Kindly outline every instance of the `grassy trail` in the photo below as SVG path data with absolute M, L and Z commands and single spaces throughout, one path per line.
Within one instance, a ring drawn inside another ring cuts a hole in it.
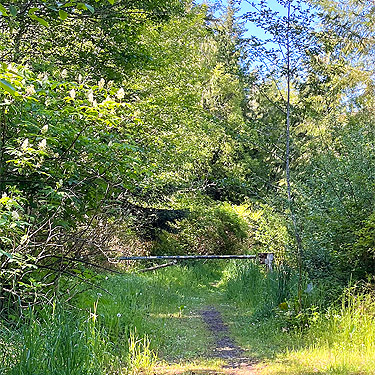
M 173 306 L 168 306 L 171 310 L 168 314 L 164 323 L 165 331 L 170 341 L 166 342 L 165 347 L 158 348 L 158 360 L 153 372 L 160 374 L 182 374 L 186 375 L 195 374 L 230 374 L 234 375 L 249 374 L 254 374 L 253 361 L 243 349 L 238 346 L 229 330 L 229 325 L 222 318 L 221 311 L 227 310 L 231 306 L 226 304 L 225 296 L 219 284 L 221 273 L 211 273 L 208 278 L 199 268 L 197 273 L 193 272 L 193 277 L 199 277 L 192 285 L 180 285 L 180 290 L 173 291 L 179 295 L 183 304 L 179 306 L 179 310 L 177 314 L 173 312 Z M 174 336 L 171 332 L 178 329 Z
M 169 362 L 165 361 L 156 367 L 156 374 L 182 374 L 186 375 L 201 374 L 212 374 L 210 375 L 226 374 L 233 375 L 258 374 L 255 368 L 256 360 L 233 340 L 233 335 L 229 331 L 228 324 L 222 320 L 222 315 L 219 310 L 225 307 L 216 301 L 215 305 L 211 305 L 203 306 L 201 310 L 187 316 L 182 324 L 186 324 L 191 327 L 187 331 L 190 335 L 195 336 L 196 332 L 191 326 L 191 320 L 198 319 L 204 322 L 203 332 L 205 339 L 202 343 L 202 352 L 196 351 L 196 357 L 191 361 L 185 361 L 190 353 L 182 352 L 180 361 L 174 361 L 172 357 Z M 194 336 L 191 338 L 194 343 Z
M 144 274 L 98 275 L 97 280 L 100 290 L 91 290 L 80 293 L 70 300 L 71 308 L 62 304 L 31 312 L 12 330 L 0 323 L 0 375 L 162 375 L 166 374 L 257 375 L 375 375 L 375 303 L 370 295 L 346 295 L 341 306 L 334 306 L 327 310 L 310 312 L 305 324 L 304 317 L 290 316 L 288 310 L 280 309 L 280 302 L 285 300 L 294 286 L 293 276 L 276 270 L 271 274 L 250 263 L 241 264 L 216 262 L 212 264 L 189 263 Z M 295 322 L 303 323 L 303 329 L 296 329 Z M 291 304 L 286 302 L 282 306 Z
M 371 302 L 351 297 L 343 304 L 343 310 L 333 310 L 324 314 L 311 315 L 308 329 L 292 329 L 295 322 L 284 312 L 280 311 L 275 315 L 279 303 L 287 298 L 288 288 L 295 288 L 293 276 L 277 273 L 267 274 L 257 267 L 245 265 L 216 263 L 212 266 L 195 264 L 186 267 L 166 269 L 145 277 L 159 285 L 158 290 L 162 295 L 157 305 L 153 304 L 149 325 L 155 324 L 155 319 L 163 318 L 163 324 L 158 326 L 157 331 L 147 331 L 158 358 L 156 365 L 157 374 L 215 374 L 304 375 L 308 374 L 367 375 L 375 375 L 374 336 L 375 323 L 373 318 L 374 306 Z M 362 310 L 369 311 L 369 315 L 357 313 Z M 224 351 L 232 352 L 232 356 L 222 355 Z M 153 299 L 152 288 L 147 298 Z M 225 329 L 220 321 L 225 322 Z
M 150 348 L 156 355 L 156 359 L 153 363 L 151 372 L 162 374 L 255 374 L 254 355 L 246 348 L 240 347 L 237 343 L 238 339 L 231 331 L 235 324 L 233 312 L 237 310 L 233 302 L 228 300 L 228 293 L 223 282 L 223 271 L 228 264 L 218 262 L 210 265 L 192 264 L 185 266 L 166 269 L 143 275 L 126 276 L 120 281 L 113 283 L 113 279 L 106 288 L 118 295 L 120 286 L 130 294 L 136 297 L 137 311 L 133 311 L 133 318 L 139 336 L 147 335 L 150 342 Z M 103 306 L 106 302 L 101 296 L 98 305 L 99 317 Z M 121 318 L 130 315 L 129 309 L 124 309 L 121 313 Z M 114 296 L 113 302 L 118 304 L 119 296 Z M 124 278 L 129 278 L 129 282 L 124 285 Z M 135 293 L 129 290 L 130 283 Z M 143 362 L 140 358 L 132 361 Z M 138 357 L 143 357 L 141 352 Z
M 151 304 L 151 311 L 144 315 L 150 319 L 149 324 L 155 324 L 160 318 L 163 322 L 157 331 L 149 334 L 150 340 L 156 344 L 154 348 L 158 358 L 153 368 L 153 372 L 159 375 L 166 374 L 229 374 L 233 375 L 258 374 L 257 365 L 261 357 L 245 338 L 241 338 L 241 332 L 248 332 L 245 328 L 249 323 L 248 319 L 251 314 L 247 309 L 240 309 L 235 302 L 228 297 L 230 293 L 226 288 L 225 271 L 227 264 L 223 263 L 214 266 L 196 264 L 190 267 L 161 270 L 144 277 L 163 280 L 163 287 L 165 291 L 163 302 L 158 306 Z M 156 313 L 155 311 L 161 308 L 162 312 Z

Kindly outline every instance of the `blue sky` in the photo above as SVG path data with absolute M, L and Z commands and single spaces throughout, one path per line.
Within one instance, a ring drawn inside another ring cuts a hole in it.
M 263 30 L 258 27 L 255 24 L 248 22 L 244 25 L 247 31 L 244 36 L 248 36 L 253 35 L 263 39 L 267 37 L 263 31 Z M 253 10 L 251 3 L 254 1 L 256 4 L 257 0 L 248 0 L 250 1 L 243 0 L 241 2 L 239 15 L 247 14 L 246 13 Z M 286 15 L 286 10 L 275 0 L 268 0 L 268 4 L 270 8 L 278 12 L 282 15 Z M 196 3 L 206 3 L 211 4 L 215 2 L 214 0 L 196 0 Z M 220 0 L 225 8 L 226 0 Z
M 264 31 L 253 23 L 248 22 L 244 25 L 246 30 L 245 37 L 253 35 L 258 37 L 262 39 L 266 39 L 270 35 L 266 35 Z M 242 15 L 254 10 L 254 9 L 251 3 L 258 3 L 259 0 L 242 0 L 239 6 L 240 9 L 238 15 Z M 276 0 L 268 0 L 267 5 L 273 10 L 277 12 L 282 16 L 287 16 L 287 10 Z M 224 10 L 228 0 L 196 0 L 196 3 L 201 4 L 203 3 L 214 4 L 220 1 L 223 6 Z M 309 5 L 303 4 L 301 9 L 307 9 Z M 293 1 L 290 2 L 293 3 Z
M 260 38 L 264 38 L 267 37 L 263 31 L 263 30 L 258 27 L 253 23 L 249 22 L 248 21 L 245 25 L 245 26 L 248 31 L 244 34 L 246 35 L 252 35 L 256 36 Z M 268 3 L 269 7 L 275 11 L 279 12 L 282 15 L 286 15 L 286 10 L 275 0 L 269 0 Z M 239 14 L 246 14 L 246 13 L 254 10 L 254 9 L 251 5 L 251 1 L 242 1 L 241 3 L 240 10 Z M 223 1 L 223 4 L 227 2 Z

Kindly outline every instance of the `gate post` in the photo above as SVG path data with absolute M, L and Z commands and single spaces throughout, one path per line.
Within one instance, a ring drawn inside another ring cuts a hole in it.
M 261 264 L 265 264 L 270 272 L 271 271 L 273 270 L 273 265 L 272 265 L 274 258 L 274 254 L 272 253 L 259 253 L 258 255 L 259 263 Z

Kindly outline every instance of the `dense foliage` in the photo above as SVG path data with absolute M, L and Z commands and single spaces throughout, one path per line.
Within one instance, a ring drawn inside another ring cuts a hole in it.
M 13 374 L 110 374 L 151 372 L 155 349 L 176 356 L 183 346 L 205 343 L 204 330 L 196 323 L 197 337 L 189 343 L 180 340 L 180 329 L 192 330 L 176 322 L 170 334 L 164 322 L 217 297 L 238 307 L 242 341 L 266 333 L 277 342 L 306 333 L 309 348 L 328 361 L 334 355 L 343 371 L 365 361 L 367 374 L 373 360 L 375 257 L 375 187 L 374 78 L 373 69 L 375 13 L 372 2 L 352 0 L 285 0 L 252 2 L 236 0 L 207 5 L 191 0 L 96 0 L 59 2 L 54 0 L 0 1 L 0 358 L 0 370 Z M 124 275 L 126 266 L 117 262 L 118 255 L 254 253 L 275 253 L 274 273 L 254 264 L 184 265 L 147 276 Z M 246 31 L 246 25 L 258 26 L 265 34 L 265 39 Z M 118 278 L 96 273 L 97 268 L 122 273 Z M 346 368 L 345 352 L 356 358 Z M 99 291 L 82 291 L 95 285 Z M 305 373 L 306 366 L 294 373 Z
M 289 18 L 271 10 L 264 1 L 242 17 L 263 28 L 270 37 L 265 42 L 255 36 L 246 37 L 233 0 L 220 13 L 190 1 L 99 1 L 84 3 L 74 1 L 64 4 L 52 1 L 20 2 L 0 4 L 0 126 L 0 215 L 1 304 L 9 308 L 19 303 L 39 302 L 53 294 L 61 274 L 85 278 L 83 264 L 100 262 L 113 255 L 108 249 L 130 252 L 136 247 L 145 252 L 164 253 L 217 253 L 274 251 L 278 262 L 300 268 L 300 277 L 327 278 L 343 285 L 350 279 L 374 279 L 374 185 L 373 78 L 369 63 L 372 55 L 373 14 L 370 8 L 353 1 L 346 8 L 336 1 L 280 2 L 280 9 L 293 9 Z M 286 114 L 289 118 L 290 130 L 285 141 Z M 287 81 L 290 95 L 284 92 Z M 321 27 L 315 31 L 314 22 Z

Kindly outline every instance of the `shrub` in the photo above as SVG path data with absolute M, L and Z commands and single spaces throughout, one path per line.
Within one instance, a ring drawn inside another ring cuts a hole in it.
M 171 233 L 164 231 L 160 232 L 156 243 L 152 251 L 153 254 L 184 254 L 188 253 L 199 254 L 224 254 L 239 253 L 247 250 L 245 247 L 249 232 L 249 226 L 246 220 L 236 211 L 235 207 L 227 203 L 221 203 L 205 206 L 197 205 L 192 209 L 188 218 L 181 220 L 175 224 L 176 233 Z

